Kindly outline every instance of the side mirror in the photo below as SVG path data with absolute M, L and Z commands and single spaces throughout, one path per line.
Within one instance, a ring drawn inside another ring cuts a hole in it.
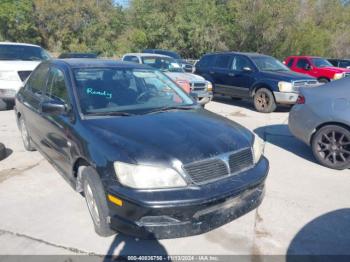
M 246 72 L 252 72 L 252 69 L 249 67 L 243 67 L 243 71 Z
M 66 112 L 66 105 L 60 102 L 54 101 L 44 101 L 41 106 L 41 111 L 44 113 L 52 115 L 58 115 L 62 114 Z

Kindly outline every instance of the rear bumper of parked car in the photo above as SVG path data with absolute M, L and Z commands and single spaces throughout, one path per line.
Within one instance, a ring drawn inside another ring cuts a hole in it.
M 319 118 L 310 110 L 309 111 L 305 105 L 294 105 L 289 114 L 288 123 L 289 129 L 292 134 L 297 138 L 305 143 L 309 145 L 310 143 L 311 137 L 314 132 L 317 125 L 317 121 L 315 121 Z
M 111 211 L 111 227 L 118 231 L 130 235 L 143 238 L 174 238 L 200 234 L 212 230 L 229 222 L 241 216 L 257 207 L 262 201 L 264 194 L 264 182 L 268 172 L 269 166 L 267 159 L 263 157 L 255 167 L 236 175 L 208 184 L 179 189 L 172 189 L 153 191 L 141 190 L 133 190 L 122 187 L 112 187 L 107 192 L 123 200 L 122 206 L 118 206 L 110 202 L 108 203 Z
M 12 81 L 0 80 L 0 99 L 5 100 L 14 101 L 15 96 L 17 92 L 19 89 L 23 84 L 21 81 Z
M 275 91 L 274 94 L 275 99 L 277 103 L 282 104 L 295 104 L 295 101 L 296 103 L 298 97 L 298 93 L 286 92 L 281 92 Z

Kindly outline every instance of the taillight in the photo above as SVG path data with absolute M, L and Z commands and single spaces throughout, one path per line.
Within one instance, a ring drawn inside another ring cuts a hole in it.
M 305 97 L 303 95 L 299 95 L 297 99 L 296 104 L 305 104 Z

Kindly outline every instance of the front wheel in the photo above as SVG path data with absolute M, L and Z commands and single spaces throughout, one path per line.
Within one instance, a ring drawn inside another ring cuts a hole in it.
M 269 89 L 263 88 L 261 88 L 257 90 L 254 96 L 254 104 L 255 108 L 258 112 L 267 113 L 274 112 L 277 107 L 274 97 L 272 93 Z
M 111 229 L 107 219 L 109 215 L 109 211 L 106 198 L 105 192 L 100 179 L 96 172 L 90 167 L 80 167 L 78 172 L 81 172 L 84 194 L 88 209 L 92 218 L 95 230 L 97 234 L 104 237 L 114 235 L 116 232 Z
M 350 134 L 349 130 L 340 126 L 334 125 L 329 125 L 323 127 L 316 132 L 312 139 L 311 143 L 313 154 L 319 163 L 327 167 L 339 170 L 345 169 L 350 167 Z
M 32 140 L 30 136 L 25 122 L 22 116 L 19 120 L 19 124 L 22 140 L 24 147 L 27 151 L 34 151 L 36 150 L 33 144 Z
M 319 78 L 318 81 L 319 82 L 324 84 L 330 82 L 330 80 L 326 78 Z

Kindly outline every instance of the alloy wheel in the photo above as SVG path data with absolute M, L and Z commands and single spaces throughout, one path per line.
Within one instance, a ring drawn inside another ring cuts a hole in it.
M 99 212 L 96 201 L 93 194 L 92 190 L 89 184 L 87 183 L 85 183 L 85 191 L 84 189 L 85 196 L 89 211 L 91 215 L 93 220 L 94 220 L 95 224 L 99 225 L 100 223 L 100 219 Z
M 350 163 L 350 137 L 348 132 L 344 132 L 340 129 L 325 129 L 318 134 L 317 139 L 315 145 L 315 149 L 319 159 L 326 165 L 331 167 L 338 168 Z

